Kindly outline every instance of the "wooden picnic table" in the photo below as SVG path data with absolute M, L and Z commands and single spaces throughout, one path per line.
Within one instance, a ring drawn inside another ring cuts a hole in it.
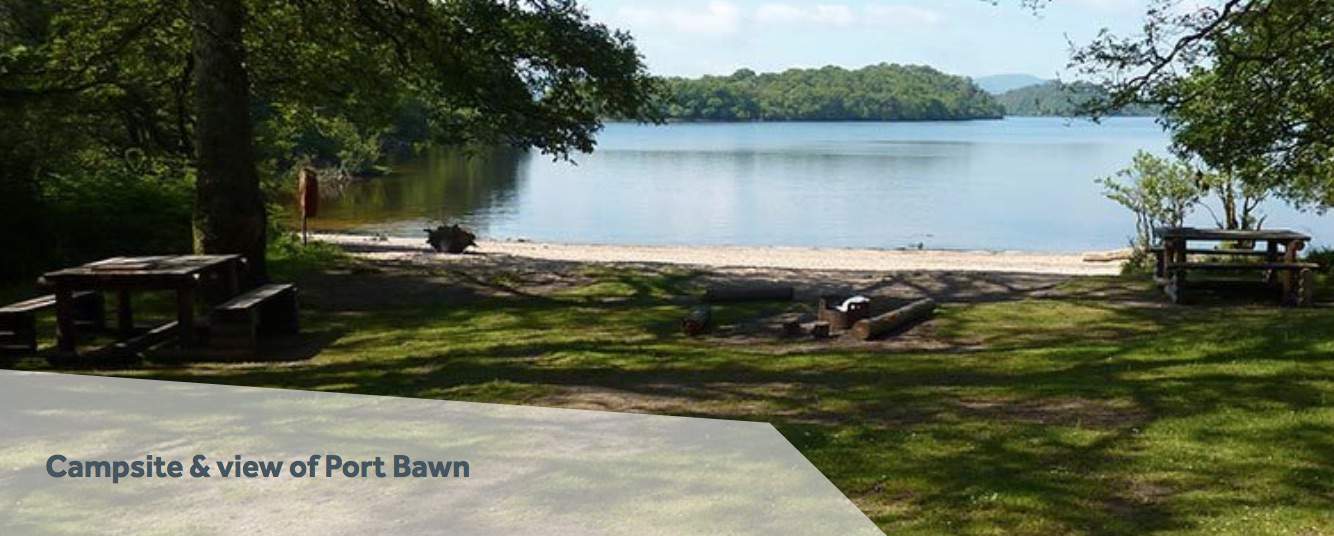
M 181 346 L 188 347 L 195 343 L 194 312 L 195 298 L 202 279 L 213 274 L 219 278 L 224 292 L 230 297 L 238 294 L 241 257 L 237 255 L 177 255 L 169 256 L 115 257 L 76 267 L 46 273 L 43 277 L 55 290 L 59 352 L 76 353 L 79 337 L 75 320 L 74 293 L 81 291 L 116 292 L 118 297 L 117 327 L 122 337 L 130 337 L 135 333 L 130 296 L 134 291 L 168 290 L 176 292 L 177 318 L 174 330 Z
M 1163 244 L 1158 253 L 1157 277 L 1174 300 L 1178 302 L 1180 289 L 1190 271 L 1227 271 L 1260 270 L 1265 272 L 1267 282 L 1273 283 L 1276 279 L 1282 286 L 1284 303 L 1304 306 L 1310 297 L 1303 297 L 1311 289 L 1301 288 L 1298 276 L 1314 266 L 1299 262 L 1298 256 L 1312 238 L 1308 235 L 1287 229 L 1248 230 L 1204 229 L 1189 227 L 1160 227 L 1153 230 Z M 1263 262 L 1191 262 L 1188 255 L 1239 256 L 1263 257 Z M 1190 242 L 1215 242 L 1232 246 L 1207 249 L 1192 249 Z M 1253 246 L 1262 242 L 1266 244 L 1263 251 L 1251 250 Z

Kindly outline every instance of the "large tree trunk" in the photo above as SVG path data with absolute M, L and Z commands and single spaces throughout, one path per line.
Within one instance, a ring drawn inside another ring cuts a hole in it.
M 194 78 L 197 120 L 195 130 L 195 146 L 197 171 L 195 215 L 194 220 L 196 249 L 205 253 L 243 254 L 249 263 L 248 272 L 251 279 L 261 281 L 265 279 L 266 214 L 259 183 L 249 109 L 249 83 L 245 65 L 245 51 L 242 36 L 244 13 L 241 0 L 189 0 L 190 15 L 193 25 Z

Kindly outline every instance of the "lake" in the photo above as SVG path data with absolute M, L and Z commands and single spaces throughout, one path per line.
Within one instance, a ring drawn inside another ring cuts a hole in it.
M 1094 180 L 1126 167 L 1137 149 L 1165 153 L 1168 136 L 1149 118 L 1111 118 L 1100 124 L 1056 118 L 1011 118 L 997 121 L 897 123 L 772 123 L 643 125 L 611 123 L 599 135 L 597 152 L 564 163 L 530 151 L 496 150 L 470 156 L 439 150 L 397 167 L 390 176 L 352 183 L 324 202 L 315 229 L 415 237 L 435 221 L 459 222 L 487 238 L 601 244 L 739 245 L 1076 251 L 1123 247 L 1134 230 L 1132 214 L 1104 198 Z M 1278 203 L 1270 203 L 1268 226 L 1305 230 L 1327 244 L 1334 235 L 1334 218 L 1296 212 Z M 1193 216 L 1192 224 L 1213 225 L 1207 211 Z

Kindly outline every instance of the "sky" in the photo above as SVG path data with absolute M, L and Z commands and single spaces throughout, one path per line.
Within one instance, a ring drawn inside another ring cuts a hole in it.
M 1080 44 L 1094 38 L 1103 27 L 1119 34 L 1134 34 L 1141 25 L 1148 0 L 1056 0 L 1038 12 L 1020 6 L 1020 0 L 582 0 L 592 19 L 631 32 L 654 74 L 673 76 L 728 74 L 743 66 L 761 72 L 835 65 L 854 68 L 881 62 L 930 65 L 948 73 L 975 77 L 995 74 L 1022 73 L 1051 79 L 1066 73 L 1070 40 Z

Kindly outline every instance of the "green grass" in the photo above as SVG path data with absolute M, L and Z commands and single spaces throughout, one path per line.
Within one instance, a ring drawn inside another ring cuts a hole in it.
M 1269 306 L 1157 307 L 1142 283 L 1116 279 L 1084 279 L 1065 286 L 1070 297 L 945 306 L 933 324 L 938 350 L 890 351 L 841 345 L 793 351 L 788 343 L 683 338 L 676 327 L 698 274 L 687 271 L 583 270 L 584 284 L 535 294 L 517 290 L 531 274 L 381 273 L 335 255 L 311 261 L 305 253 L 276 259 L 274 272 L 298 279 L 307 290 L 305 329 L 317 347 L 308 361 L 265 364 L 151 365 L 135 370 L 79 371 L 163 379 L 487 402 L 569 406 L 771 422 L 888 534 L 1334 534 L 1334 309 L 1285 310 Z M 377 299 L 354 307 L 331 298 L 368 278 L 401 299 Z M 467 284 L 503 291 L 444 300 L 409 300 L 407 290 L 429 293 Z M 764 305 L 718 309 L 720 322 L 736 322 L 775 309 Z M 1110 289 L 1140 300 L 1092 297 Z M 317 273 L 331 262 L 339 266 L 335 273 Z M 43 367 L 36 359 L 20 366 Z

